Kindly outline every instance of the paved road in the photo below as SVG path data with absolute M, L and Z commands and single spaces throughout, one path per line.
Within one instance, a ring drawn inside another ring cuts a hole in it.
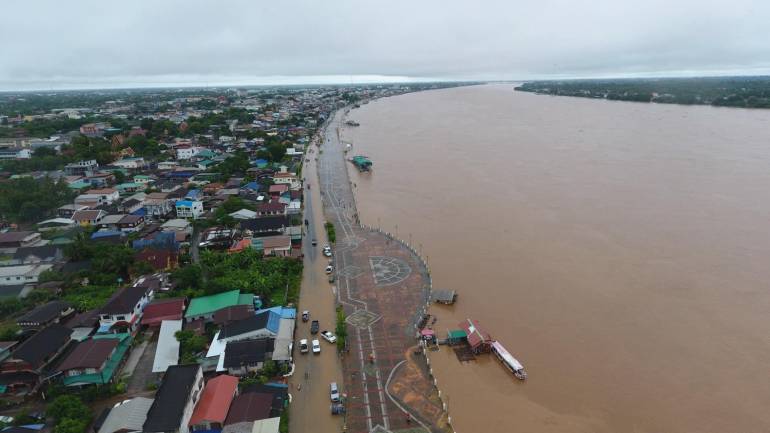
M 153 363 L 157 345 L 157 337 L 143 343 L 137 349 L 144 345 L 144 349 L 139 357 L 135 365 L 131 371 L 124 370 L 124 374 L 130 375 L 127 385 L 127 395 L 132 396 L 143 393 L 147 390 L 147 386 L 154 381 L 152 370 Z M 149 333 L 147 338 L 151 338 Z M 127 361 L 127 368 L 129 363 Z
M 342 418 L 330 414 L 329 384 L 333 382 L 342 383 L 342 368 L 334 346 L 322 340 L 319 335 L 311 336 L 309 329 L 309 323 L 298 321 L 295 337 L 295 372 L 290 382 L 293 397 L 290 420 L 290 432 L 295 433 L 315 432 L 324 433 L 342 432 Z M 310 161 L 305 163 L 302 171 L 312 187 L 305 191 L 304 203 L 305 209 L 304 217 L 309 223 L 303 243 L 303 251 L 305 255 L 303 276 L 298 309 L 311 311 L 311 320 L 319 320 L 321 329 L 333 330 L 335 325 L 335 303 L 333 290 L 324 271 L 327 261 L 320 251 L 326 241 L 320 193 L 318 187 L 315 157 L 317 150 L 307 155 Z M 301 354 L 297 346 L 301 338 L 306 338 L 310 341 L 314 338 L 321 340 L 321 355 Z M 309 241 L 314 238 L 318 240 L 318 246 L 313 247 Z M 301 390 L 296 389 L 299 384 Z

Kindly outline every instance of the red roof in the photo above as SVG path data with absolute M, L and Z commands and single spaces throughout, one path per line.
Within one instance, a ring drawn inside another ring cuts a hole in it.
M 142 319 L 142 324 L 152 326 L 159 326 L 163 320 L 180 320 L 183 318 L 183 314 L 185 307 L 185 298 L 174 298 L 170 299 L 163 299 L 154 301 L 145 307 Z
M 232 402 L 237 390 L 238 382 L 238 378 L 233 376 L 225 375 L 220 375 L 208 381 L 202 393 L 200 401 L 195 408 L 188 425 L 193 426 L 206 421 L 213 422 L 224 423 Z
M 288 191 L 289 189 L 288 185 L 284 184 L 274 184 L 269 187 L 269 192 L 271 193 L 275 192 L 282 193 Z
M 492 341 L 491 335 L 482 328 L 480 326 L 478 320 L 468 319 L 464 322 L 462 322 L 458 325 L 466 332 L 468 342 L 473 349 L 474 349 L 484 343 Z

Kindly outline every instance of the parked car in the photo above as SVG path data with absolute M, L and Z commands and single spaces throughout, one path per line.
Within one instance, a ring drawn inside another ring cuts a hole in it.
M 313 340 L 312 341 L 312 352 L 315 354 L 320 354 L 321 350 L 321 348 L 319 340 L 315 339 Z
M 339 403 L 332 403 L 330 407 L 331 413 L 333 415 L 340 415 L 345 413 L 345 408 L 343 404 Z
M 324 246 L 323 251 L 324 256 L 329 257 L 333 256 L 332 255 L 331 247 L 329 245 L 325 245 L 327 246 Z
M 307 322 L 309 319 L 310 313 L 308 310 L 304 310 L 301 317 L 303 322 Z
M 334 283 L 335 279 L 334 275 L 333 274 L 329 274 L 328 277 L 328 282 L 331 283 L 329 284 Z
M 317 334 L 319 330 L 320 327 L 319 322 L 318 320 L 313 320 L 311 323 L 311 329 L 310 327 L 311 334 Z
M 308 343 L 307 339 L 301 339 L 300 342 L 300 349 L 301 353 L 308 353 Z
M 336 403 L 340 401 L 340 396 L 338 387 L 336 383 L 337 382 L 331 382 L 330 387 L 330 395 L 331 401 Z
M 336 343 L 337 337 L 331 332 L 327 330 L 323 330 L 322 332 L 321 330 L 321 335 L 324 339 L 330 343 Z
M 331 274 L 333 271 L 333 267 L 330 263 L 325 269 L 326 274 Z

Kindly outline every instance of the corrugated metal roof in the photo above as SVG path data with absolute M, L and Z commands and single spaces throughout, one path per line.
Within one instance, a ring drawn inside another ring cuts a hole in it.
M 195 408 L 189 423 L 190 427 L 206 421 L 213 422 L 224 423 L 231 404 L 236 392 L 238 384 L 238 378 L 233 376 L 225 375 L 220 375 L 208 381 L 202 393 L 200 401 Z
M 152 369 L 153 373 L 165 372 L 169 366 L 176 365 L 178 361 L 179 355 L 180 344 L 175 335 L 176 332 L 182 330 L 182 320 L 162 320 L 161 326 Z

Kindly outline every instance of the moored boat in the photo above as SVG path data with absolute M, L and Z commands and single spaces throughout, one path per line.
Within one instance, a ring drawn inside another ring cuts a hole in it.
M 491 346 L 492 351 L 504 366 L 512 372 L 517 379 L 524 380 L 527 378 L 527 374 L 522 364 L 507 351 L 498 341 L 494 341 Z

